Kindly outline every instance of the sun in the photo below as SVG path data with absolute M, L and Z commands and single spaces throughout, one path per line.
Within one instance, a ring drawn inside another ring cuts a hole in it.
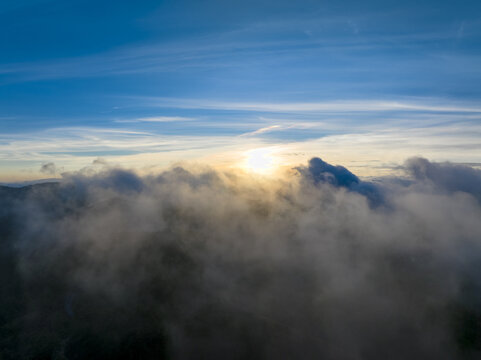
M 272 148 L 258 148 L 256 149 L 250 150 L 245 153 L 245 159 L 243 167 L 249 171 L 265 174 L 271 172 L 276 166 L 276 160 L 272 153 L 274 152 Z

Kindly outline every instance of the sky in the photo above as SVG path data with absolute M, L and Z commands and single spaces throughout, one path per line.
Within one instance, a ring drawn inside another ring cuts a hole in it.
M 448 161 L 476 165 L 481 163 L 481 3 L 477 1 L 288 1 L 184 0 L 172 1 L 6 0 L 0 3 L 0 183 L 57 177 L 64 173 L 107 164 L 135 169 L 140 172 L 155 172 L 177 162 L 198 162 L 216 166 L 237 166 L 253 170 L 296 164 L 318 155 L 332 163 L 341 163 L 362 176 L 391 174 L 409 156 L 423 156 L 435 161 Z

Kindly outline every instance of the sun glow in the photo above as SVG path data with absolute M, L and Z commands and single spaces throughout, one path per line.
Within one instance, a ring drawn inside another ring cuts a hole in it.
M 250 150 L 245 153 L 245 159 L 243 167 L 249 171 L 266 174 L 273 171 L 277 167 L 277 162 L 275 156 L 273 156 L 274 150 L 271 148 L 259 148 Z

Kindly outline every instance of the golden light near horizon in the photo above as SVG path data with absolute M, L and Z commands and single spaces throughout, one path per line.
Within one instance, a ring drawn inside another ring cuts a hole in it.
M 259 148 L 250 150 L 245 153 L 245 158 L 243 166 L 248 171 L 262 174 L 266 174 L 271 172 L 277 167 L 277 162 L 275 157 L 273 148 Z

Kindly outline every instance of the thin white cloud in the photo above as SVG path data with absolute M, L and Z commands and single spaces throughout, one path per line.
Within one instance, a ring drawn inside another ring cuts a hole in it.
M 271 125 L 273 126 L 269 126 L 261 128 L 260 128 L 254 131 L 244 133 L 239 136 L 253 136 L 269 132 L 282 129 L 283 127 L 280 125 Z
M 99 128 L 59 128 L 37 132 L 0 135 L 0 164 L 4 163 L 39 162 L 57 162 L 61 160 L 103 156 L 111 158 L 134 155 L 158 153 L 170 153 L 192 151 L 200 155 L 205 151 L 238 145 L 246 141 L 226 136 L 197 136 L 163 135 L 146 132 L 139 132 L 127 130 Z M 170 155 L 170 160 L 176 159 L 175 155 Z
M 153 123 L 158 122 L 162 123 L 169 122 L 176 122 L 193 121 L 197 119 L 191 117 L 169 116 L 156 116 L 154 117 L 147 117 L 132 119 L 114 120 L 114 122 L 119 123 L 132 123 L 151 122 Z
M 458 31 L 455 35 L 450 32 L 405 34 L 395 35 L 369 35 L 370 40 L 352 35 L 358 31 L 358 19 L 344 17 L 332 18 L 315 18 L 290 21 L 252 23 L 235 31 L 229 31 L 211 36 L 193 37 L 180 41 L 160 42 L 147 45 L 134 44 L 87 56 L 54 59 L 49 61 L 14 63 L 0 63 L 0 74 L 9 75 L 8 82 L 18 82 L 45 79 L 88 77 L 144 73 L 169 72 L 189 68 L 214 68 L 245 65 L 245 61 L 239 59 L 239 49 L 246 58 L 250 56 L 277 55 L 284 59 L 322 52 L 335 53 L 350 50 L 371 50 L 396 47 L 409 48 L 415 46 L 419 42 L 425 43 L 431 41 L 447 41 L 458 38 Z M 309 24 L 308 36 L 303 39 L 281 39 L 271 40 L 272 33 L 283 34 L 287 31 L 296 33 L 301 30 Z M 351 30 L 342 37 L 325 37 L 326 26 L 335 29 L 344 28 L 347 26 Z M 479 62 L 477 55 L 457 55 L 466 61 Z M 471 73 L 475 68 L 469 67 Z M 463 71 L 462 67 L 456 71 Z M 467 32 L 463 31 L 465 37 Z
M 232 110 L 239 111 L 271 112 L 276 113 L 338 113 L 371 112 L 402 111 L 440 113 L 481 113 L 481 106 L 474 104 L 448 102 L 440 100 L 436 101 L 423 100 L 415 101 L 395 101 L 373 100 L 352 100 L 321 102 L 282 102 L 277 103 L 251 102 L 214 101 L 206 99 L 190 99 L 168 98 L 159 98 L 151 97 L 149 98 L 143 98 L 147 104 L 153 106 L 186 109 Z

